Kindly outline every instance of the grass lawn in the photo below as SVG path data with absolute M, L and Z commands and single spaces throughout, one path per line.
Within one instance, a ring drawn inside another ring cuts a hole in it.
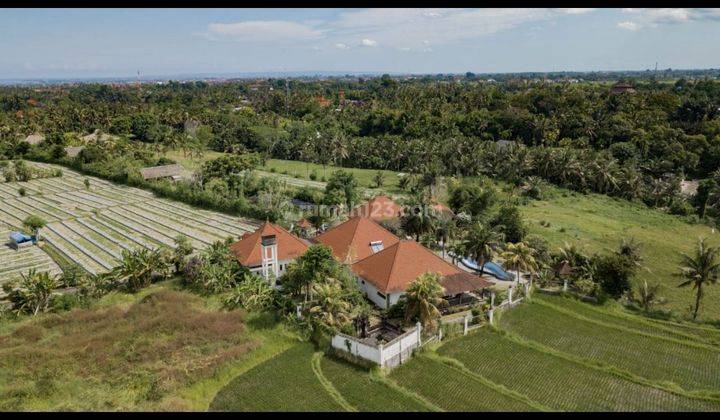
M 206 410 L 212 398 L 231 378 L 290 346 L 293 341 L 290 333 L 264 315 L 220 310 L 217 298 L 202 298 L 190 293 L 178 290 L 174 282 L 170 281 L 153 285 L 136 294 L 111 293 L 89 307 L 63 312 L 0 322 L 0 410 L 124 410 Z
M 275 171 L 279 176 L 284 174 L 296 178 L 306 180 L 310 180 L 310 175 L 314 171 L 317 176 L 316 181 L 322 181 L 322 177 L 329 179 L 333 172 L 341 169 L 354 174 L 360 186 L 364 188 L 374 188 L 375 184 L 373 179 L 378 171 L 373 169 L 363 169 L 340 167 L 331 165 L 327 165 L 323 169 L 323 165 L 298 161 L 275 159 L 269 159 L 264 166 L 258 169 L 268 172 Z M 187 169 L 194 170 L 200 168 L 203 162 L 216 158 L 224 154 L 224 153 L 212 151 L 206 151 L 204 156 L 199 159 L 192 159 L 184 156 L 182 151 L 177 150 L 166 152 L 165 156 L 176 161 Z M 384 186 L 379 190 L 395 194 L 399 194 L 404 192 L 398 186 L 399 178 L 397 172 L 384 170 L 383 172 L 385 176 Z
M 639 269 L 638 279 L 646 279 L 650 285 L 658 281 L 662 286 L 661 295 L 667 299 L 666 308 L 675 310 L 684 315 L 688 315 L 690 305 L 694 303 L 693 289 L 676 287 L 682 280 L 675 277 L 682 252 L 691 252 L 700 236 L 708 237 L 713 245 L 720 245 L 720 239 L 713 229 L 705 225 L 688 223 L 676 216 L 650 209 L 643 205 L 595 194 L 584 195 L 561 190 L 555 197 L 548 200 L 533 201 L 521 208 L 532 232 L 546 238 L 554 248 L 562 246 L 564 242 L 575 243 L 589 252 L 616 250 L 622 238 L 633 237 L 641 243 L 641 252 L 644 259 L 643 264 L 647 269 Z M 709 320 L 720 320 L 720 285 L 706 287 L 699 317 Z M 542 221 L 550 223 L 547 227 L 541 226 Z

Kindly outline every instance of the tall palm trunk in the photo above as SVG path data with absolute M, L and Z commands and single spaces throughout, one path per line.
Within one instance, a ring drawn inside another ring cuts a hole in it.
M 702 296 L 703 293 L 702 288 L 702 283 L 699 283 L 697 292 L 696 297 L 695 307 L 693 316 L 693 320 L 696 320 L 698 314 L 700 303 Z

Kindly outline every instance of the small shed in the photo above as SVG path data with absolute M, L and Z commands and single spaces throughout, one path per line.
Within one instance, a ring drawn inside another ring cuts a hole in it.
M 27 136 L 23 141 L 30 144 L 31 145 L 35 145 L 41 143 L 45 139 L 44 135 L 38 133 L 34 133 Z
M 172 164 L 170 165 L 165 165 L 142 168 L 140 173 L 144 180 L 169 179 L 176 181 L 183 178 L 186 171 L 180 164 Z
M 64 149 L 68 157 L 73 158 L 75 158 L 84 148 L 84 146 L 69 146 Z

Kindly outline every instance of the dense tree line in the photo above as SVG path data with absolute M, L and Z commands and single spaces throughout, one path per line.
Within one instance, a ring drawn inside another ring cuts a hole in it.
M 232 152 L 255 151 L 266 157 L 420 173 L 432 177 L 444 175 L 490 175 L 521 183 L 534 176 L 579 191 L 591 191 L 646 201 L 649 205 L 673 207 L 682 214 L 687 208 L 677 196 L 682 178 L 707 178 L 720 168 L 720 82 L 709 78 L 662 83 L 649 78 L 634 81 L 635 92 L 613 94 L 609 83 L 573 83 L 509 78 L 501 83 L 487 83 L 470 74 L 463 78 L 392 78 L 388 76 L 368 79 L 289 80 L 272 79 L 211 84 L 196 82 L 133 86 L 87 85 L 35 88 L 8 87 L 0 89 L 0 153 L 7 157 L 27 152 L 28 146 L 18 140 L 33 131 L 45 133 L 48 141 L 59 146 L 76 141 L 66 133 L 88 133 L 96 129 L 149 145 L 150 149 L 181 148 L 191 154 L 205 148 Z

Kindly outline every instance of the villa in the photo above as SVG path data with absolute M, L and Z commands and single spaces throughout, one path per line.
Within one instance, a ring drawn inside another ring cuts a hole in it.
M 386 248 L 353 264 L 350 268 L 358 276 L 358 284 L 372 302 L 382 308 L 387 308 L 397 303 L 409 285 L 419 276 L 426 273 L 438 273 L 441 277 L 440 283 L 445 291 L 446 297 L 453 297 L 478 290 L 482 290 L 491 287 L 492 283 L 482 278 L 467 272 L 449 263 L 417 242 L 410 240 L 402 240 Z

